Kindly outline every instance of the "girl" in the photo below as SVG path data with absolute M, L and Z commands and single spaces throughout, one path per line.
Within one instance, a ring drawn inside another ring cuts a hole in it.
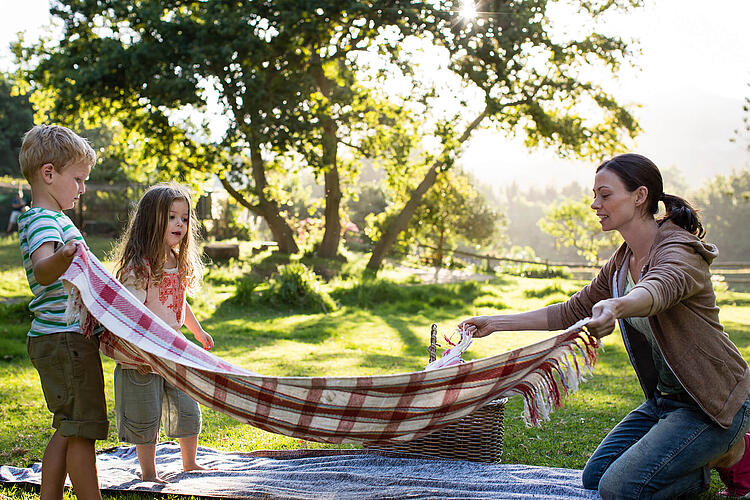
M 714 246 L 702 241 L 703 228 L 694 209 L 684 199 L 664 193 L 661 174 L 651 160 L 637 154 L 624 154 L 601 163 L 596 172 L 592 205 L 604 231 L 617 230 L 625 243 L 615 252 L 593 281 L 566 302 L 519 314 L 473 317 L 460 323 L 479 338 L 501 330 L 558 330 L 588 316 L 592 317 L 586 328 L 597 338 L 610 334 L 617 320 L 624 342 L 647 401 L 627 415 L 604 439 L 588 461 L 583 472 L 583 487 L 597 489 L 604 499 L 665 498 L 700 492 L 708 487 L 711 467 L 716 467 L 732 495 L 750 492 L 750 435 L 745 435 L 750 425 L 750 372 L 746 363 L 721 326 L 708 266 L 718 253 Z M 655 220 L 659 202 L 665 204 L 666 216 Z
M 116 261 L 116 277 L 152 311 L 178 332 L 183 323 L 207 351 L 214 346 L 212 337 L 203 330 L 186 300 L 186 293 L 194 293 L 201 282 L 203 268 L 197 245 L 197 221 L 193 212 L 190 192 L 179 184 L 172 182 L 155 185 L 147 190 L 141 199 L 118 248 Z M 115 403 L 118 437 L 122 441 L 135 444 L 143 481 L 166 482 L 156 473 L 155 452 L 161 419 L 167 436 L 179 439 L 184 471 L 204 469 L 196 463 L 197 439 L 201 426 L 201 415 L 199 405 L 184 393 L 167 382 L 147 366 L 136 366 L 117 363 L 115 370 Z

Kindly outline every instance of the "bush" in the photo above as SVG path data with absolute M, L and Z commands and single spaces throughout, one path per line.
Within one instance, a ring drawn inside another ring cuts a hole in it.
M 468 281 L 457 284 L 439 285 L 410 285 L 382 279 L 366 279 L 355 283 L 349 287 L 340 287 L 332 292 L 332 296 L 343 305 L 365 308 L 371 308 L 378 305 L 391 304 L 402 310 L 413 311 L 421 310 L 428 306 L 436 308 L 451 307 L 459 309 L 472 303 L 474 299 L 482 294 L 481 285 L 476 282 Z
M 265 303 L 273 305 L 285 305 L 305 310 L 310 309 L 328 312 L 336 310 L 336 304 L 329 294 L 323 290 L 320 282 L 317 276 L 302 263 L 292 263 L 281 267 L 279 275 L 270 281 L 269 288 L 261 293 L 261 300 Z
M 500 310 L 509 308 L 508 306 L 499 299 L 495 297 L 485 295 L 476 299 L 473 305 L 476 307 L 490 308 Z
M 261 259 L 262 260 L 252 262 L 252 267 L 253 273 L 264 279 L 269 279 L 278 272 L 281 268 L 283 266 L 291 263 L 291 255 L 279 252 L 272 252 Z
M 525 264 L 517 265 L 504 265 L 500 270 L 500 272 L 523 277 L 534 278 L 541 278 L 545 279 L 552 278 L 558 278 L 571 279 L 572 275 L 569 270 L 563 267 L 547 266 L 540 264 Z
M 247 274 L 236 281 L 236 291 L 232 301 L 245 306 L 252 306 L 254 299 L 254 291 L 261 283 L 257 277 L 251 274 Z
M 0 316 L 4 321 L 14 323 L 30 322 L 34 317 L 29 308 L 29 304 L 30 300 L 24 300 L 17 302 L 0 304 Z
M 238 280 L 237 276 L 243 275 L 249 271 L 250 266 L 244 262 L 233 259 L 227 261 L 218 263 L 212 263 L 206 266 L 206 271 L 203 277 L 203 282 L 215 285 L 234 285 Z
M 573 295 L 576 291 L 575 290 L 571 291 L 563 289 L 562 285 L 558 282 L 554 282 L 554 283 L 543 288 L 539 289 L 532 289 L 524 291 L 524 295 L 528 298 L 541 298 L 549 296 L 555 294 L 563 294 L 569 296 Z
M 396 302 L 401 302 L 406 299 L 406 294 L 403 286 L 389 280 L 377 279 L 368 279 L 356 282 L 353 286 L 338 288 L 332 292 L 333 298 L 345 305 L 368 308 L 374 305 Z

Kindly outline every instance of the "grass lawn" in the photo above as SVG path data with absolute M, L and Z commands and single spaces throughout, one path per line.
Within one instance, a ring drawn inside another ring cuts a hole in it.
M 245 306 L 227 299 L 234 296 L 237 280 L 250 264 L 235 264 L 209 269 L 203 290 L 192 303 L 196 315 L 215 339 L 215 354 L 257 372 L 272 375 L 300 376 L 385 374 L 419 370 L 426 364 L 430 325 L 437 322 L 440 333 L 451 333 L 458 321 L 472 315 L 526 310 L 563 300 L 584 283 L 580 281 L 533 279 L 504 275 L 488 283 L 409 286 L 404 299 L 389 303 L 376 295 L 363 298 L 368 307 L 345 305 L 328 314 Z M 604 339 L 597 368 L 578 394 L 567 397 L 564 408 L 555 412 L 538 428 L 526 428 L 521 417 L 522 399 L 512 397 L 506 409 L 503 462 L 581 469 L 602 438 L 630 410 L 644 399 L 618 332 Z M 0 237 L 0 363 L 0 417 L 4 424 L 0 429 L 0 465 L 26 466 L 40 460 L 51 433 L 51 416 L 46 408 L 36 373 L 27 358 L 24 340 L 30 322 L 22 304 L 30 297 L 15 237 Z M 304 447 L 332 447 L 268 433 L 239 423 L 215 411 L 203 408 L 203 429 L 198 444 L 222 450 L 288 449 Z M 719 292 L 721 319 L 746 359 L 750 359 L 750 293 Z M 475 341 L 465 357 L 471 359 L 499 353 L 548 336 L 548 331 L 498 334 Z M 113 362 L 105 357 L 103 363 L 111 426 L 108 440 L 97 442 L 97 450 L 118 445 L 114 421 Z M 353 296 L 346 291 L 353 281 L 335 280 L 325 286 L 335 298 Z M 0 486 L 0 497 L 35 498 L 35 491 Z M 102 258 L 112 242 L 89 237 L 88 244 Z M 722 485 L 715 472 L 710 493 L 702 497 L 711 498 Z M 124 493 L 106 498 L 148 498 Z

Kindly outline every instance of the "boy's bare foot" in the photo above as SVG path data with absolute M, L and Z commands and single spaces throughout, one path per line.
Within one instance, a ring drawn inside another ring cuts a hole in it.
M 139 476 L 143 482 L 153 482 L 163 484 L 168 484 L 168 481 L 164 479 L 157 475 L 151 476 L 145 476 L 141 473 Z

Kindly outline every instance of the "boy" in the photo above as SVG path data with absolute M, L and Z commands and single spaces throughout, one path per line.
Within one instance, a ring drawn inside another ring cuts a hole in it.
M 35 316 L 26 340 L 29 356 L 39 375 L 47 406 L 54 415 L 52 425 L 56 429 L 45 450 L 42 462 L 41 500 L 62 499 L 66 473 L 70 478 L 78 499 L 101 499 L 96 468 L 95 440 L 107 438 L 108 426 L 102 369 L 97 336 L 84 337 L 77 322 L 68 325 L 64 318 L 67 294 L 59 278 L 71 264 L 78 241 L 83 242 L 82 235 L 63 211 L 73 208 L 76 201 L 85 191 L 84 184 L 96 159 L 96 154 L 87 141 L 65 127 L 50 125 L 37 125 L 25 134 L 19 156 L 22 173 L 31 186 L 31 209 L 18 217 L 20 244 L 29 285 L 35 297 L 28 306 Z

